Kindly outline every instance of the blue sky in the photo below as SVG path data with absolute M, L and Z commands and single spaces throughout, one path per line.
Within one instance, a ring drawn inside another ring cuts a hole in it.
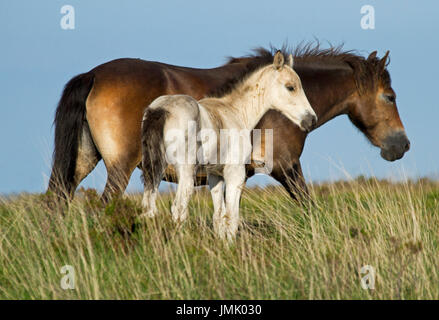
M 248 53 L 252 47 L 273 45 L 280 46 L 286 41 L 292 45 L 316 38 L 336 44 L 344 43 L 346 49 L 355 49 L 365 55 L 376 49 L 381 57 L 387 49 L 391 55 L 390 71 L 401 117 L 412 144 L 411 149 L 402 160 L 390 163 L 380 157 L 379 150 L 371 146 L 343 115 L 310 134 L 301 159 L 306 176 L 314 181 L 333 179 L 362 174 L 396 178 L 439 175 L 438 125 L 439 111 L 436 99 L 438 63 L 437 62 L 439 23 L 435 14 L 439 9 L 439 4 L 432 1 L 409 1 L 405 0 L 367 1 L 344 0 L 324 1 L 123 1 L 84 0 L 40 1 L 3 0 L 0 4 L 0 193 L 22 192 L 41 192 L 46 188 L 53 145 L 53 115 L 63 87 L 71 77 L 112 59 L 123 57 L 133 57 L 186 66 L 206 68 L 223 64 L 227 55 L 239 56 Z M 61 7 L 68 4 L 75 8 L 75 30 L 64 30 L 60 27 Z M 362 5 L 372 5 L 375 9 L 375 30 L 363 30 L 360 25 Z M 102 163 L 84 182 L 84 186 L 102 188 L 105 182 L 105 169 Z M 130 182 L 129 191 L 141 190 L 138 169 Z M 270 180 L 261 176 L 250 181 L 265 183 Z

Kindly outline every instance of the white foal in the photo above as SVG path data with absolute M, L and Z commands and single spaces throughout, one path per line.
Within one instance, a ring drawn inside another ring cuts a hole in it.
M 168 164 L 174 165 L 179 183 L 176 196 L 171 209 L 174 221 L 181 222 L 187 218 L 190 197 L 194 190 L 194 179 L 197 168 L 203 166 L 207 173 L 214 206 L 214 230 L 221 238 L 234 239 L 238 229 L 239 219 L 239 206 L 242 189 L 245 183 L 245 165 L 250 159 L 252 149 L 250 133 L 265 113 L 270 109 L 278 110 L 303 130 L 309 130 L 315 125 L 317 118 L 306 97 L 299 78 L 293 68 L 293 57 L 289 55 L 286 62 L 283 54 L 279 51 L 275 54 L 273 64 L 260 66 L 249 72 L 238 81 L 234 82 L 234 86 L 220 98 L 207 98 L 197 101 L 188 95 L 176 95 L 162 96 L 153 101 L 145 111 L 142 123 L 142 162 L 144 181 L 144 192 L 143 205 L 145 209 L 144 215 L 151 217 L 155 215 L 157 211 L 155 203 L 159 185 Z M 236 143 L 230 142 L 236 129 L 240 131 L 240 140 Z

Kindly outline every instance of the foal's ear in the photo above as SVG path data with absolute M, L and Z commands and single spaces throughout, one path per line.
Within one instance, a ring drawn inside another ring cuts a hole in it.
M 279 69 L 283 67 L 285 60 L 283 55 L 281 51 L 279 49 L 274 56 L 273 64 L 275 69 Z
M 368 57 L 367 60 L 370 61 L 376 58 L 377 54 L 377 51 L 373 51 Z
M 286 60 L 287 65 L 289 65 L 292 69 L 293 67 L 293 58 L 292 54 L 289 54 L 287 58 L 287 62 Z
M 381 71 L 382 70 L 384 70 L 387 65 L 388 65 L 387 60 L 388 62 L 389 52 L 388 50 L 386 53 L 380 61 L 379 63 Z

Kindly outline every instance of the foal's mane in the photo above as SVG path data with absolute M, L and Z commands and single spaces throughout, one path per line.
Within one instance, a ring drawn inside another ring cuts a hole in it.
M 261 47 L 253 49 L 251 54 L 241 57 L 229 57 L 225 65 L 229 65 L 237 63 L 243 63 L 244 67 L 241 71 L 225 81 L 223 85 L 208 93 L 208 95 L 214 97 L 221 97 L 233 91 L 239 83 L 243 82 L 250 74 L 263 67 L 273 63 L 274 54 L 279 50 L 283 53 L 285 57 L 291 53 L 294 57 L 294 68 L 298 67 L 321 68 L 326 66 L 331 67 L 338 66 L 352 69 L 359 93 L 364 93 L 370 89 L 374 89 L 379 82 L 387 87 L 391 85 L 390 75 L 386 69 L 380 68 L 380 59 L 376 57 L 368 59 L 358 54 L 353 50 L 344 50 L 342 45 L 321 49 L 319 42 L 315 43 L 300 44 L 293 49 L 284 44 L 280 50 L 271 45 L 269 49 Z

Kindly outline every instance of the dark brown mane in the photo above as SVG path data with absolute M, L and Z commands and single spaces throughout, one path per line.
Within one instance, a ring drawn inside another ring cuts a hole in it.
M 250 75 L 257 70 L 272 63 L 273 63 L 273 54 L 270 53 L 265 55 L 256 56 L 242 58 L 246 60 L 244 66 L 244 67 L 241 71 L 225 81 L 220 87 L 216 88 L 208 93 L 207 96 L 212 97 L 222 97 L 227 94 L 231 92 L 237 85 L 243 81 Z M 232 61 L 235 58 L 230 58 L 227 64 L 236 63 Z
M 375 57 L 371 59 L 367 59 L 352 50 L 343 50 L 343 45 L 335 46 L 331 46 L 322 50 L 318 42 L 315 44 L 311 43 L 299 45 L 293 49 L 285 45 L 280 49 L 285 56 L 291 53 L 295 58 L 295 67 L 321 68 L 326 66 L 331 67 L 337 66 L 344 67 L 350 67 L 353 71 L 359 93 L 364 93 L 369 90 L 374 90 L 379 83 L 385 86 L 390 86 L 391 83 L 390 76 L 386 69 L 382 70 L 379 65 L 380 59 Z M 222 86 L 209 93 L 209 96 L 220 97 L 230 92 L 244 79 L 250 74 L 256 70 L 273 62 L 274 53 L 279 49 L 272 47 L 268 49 L 260 47 L 253 50 L 252 54 L 242 57 L 230 57 L 226 64 L 243 63 L 246 67 L 232 78 L 226 80 Z

